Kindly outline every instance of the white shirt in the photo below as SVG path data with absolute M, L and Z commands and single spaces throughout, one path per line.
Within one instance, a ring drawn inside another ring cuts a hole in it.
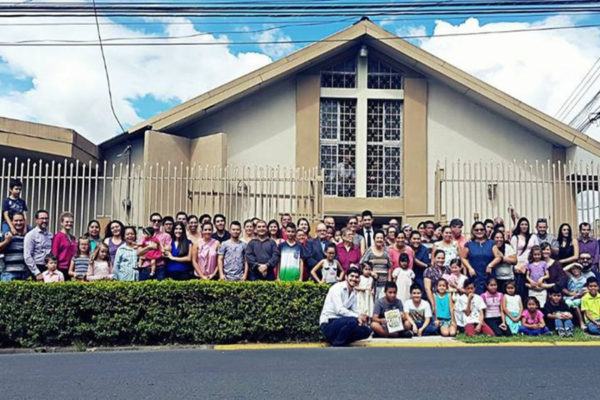
M 458 299 L 455 305 L 455 316 L 456 322 L 458 326 L 463 327 L 468 324 L 479 324 L 480 313 L 484 311 L 486 307 L 485 303 L 479 295 L 475 294 L 471 301 L 471 313 L 467 316 L 465 312 L 467 308 L 468 298 L 466 294 L 462 294 Z
M 327 323 L 330 319 L 334 319 L 344 317 L 353 317 L 357 318 L 359 315 L 357 304 L 357 298 L 356 293 L 353 289 L 350 293 L 348 289 L 347 282 L 339 282 L 331 286 L 326 297 L 320 317 L 319 324 Z

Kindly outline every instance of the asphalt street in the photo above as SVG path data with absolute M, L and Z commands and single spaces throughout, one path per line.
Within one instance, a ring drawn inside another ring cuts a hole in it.
M 223 351 L 207 350 L 175 350 L 171 351 L 28 354 L 0 355 L 0 399 L 269 399 L 402 399 L 467 399 L 506 398 L 521 399 L 598 398 L 598 363 L 600 347 L 553 347 L 493 348 L 364 348 Z

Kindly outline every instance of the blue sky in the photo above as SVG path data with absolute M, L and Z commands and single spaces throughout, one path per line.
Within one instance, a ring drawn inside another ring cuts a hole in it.
M 445 34 L 544 27 L 600 24 L 600 17 L 596 15 L 573 15 L 547 16 L 509 16 L 468 18 L 462 17 L 376 17 L 371 19 L 391 32 L 400 35 L 425 34 L 433 37 L 412 42 L 520 99 L 552 115 L 600 55 L 600 34 L 598 29 L 491 35 L 465 38 L 447 38 L 436 36 Z M 118 126 L 111 116 L 99 51 L 97 47 L 76 48 L 0 47 L 0 115 L 70 127 L 96 142 L 101 142 L 120 132 Z M 252 70 L 267 64 L 308 44 L 291 44 L 269 45 L 245 44 L 229 46 L 114 47 L 105 49 L 117 113 L 125 128 Z M 111 19 L 115 24 L 101 26 L 104 38 L 126 37 L 176 36 L 203 33 L 207 36 L 186 40 L 250 42 L 257 41 L 318 40 L 347 27 L 358 19 L 345 17 L 313 19 L 207 19 L 147 20 L 124 18 Z M 32 39 L 95 40 L 95 26 L 14 26 L 0 25 L 0 36 L 6 41 Z M 0 23 L 57 22 L 56 20 L 0 19 Z

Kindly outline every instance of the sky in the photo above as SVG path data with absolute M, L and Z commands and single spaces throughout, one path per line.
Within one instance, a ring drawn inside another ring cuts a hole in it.
M 309 43 L 258 44 L 253 42 L 316 41 L 350 26 L 358 18 L 330 18 L 306 20 L 224 19 L 194 19 L 176 18 L 162 19 L 100 18 L 102 39 L 127 38 L 140 43 L 158 37 L 195 36 L 177 40 L 207 43 L 228 42 L 220 45 L 105 47 L 115 111 L 125 129 L 187 100 L 300 49 Z M 600 27 L 451 37 L 443 37 L 450 33 L 469 33 L 600 24 L 600 15 L 535 15 L 524 17 L 415 17 L 371 18 L 376 24 L 399 36 L 429 36 L 409 39 L 414 44 L 536 108 L 553 116 L 592 66 L 600 57 Z M 72 128 L 95 143 L 100 143 L 120 133 L 121 129 L 111 113 L 105 75 L 99 47 L 10 47 L 0 45 L 0 116 Z M 0 18 L 0 42 L 48 39 L 97 41 L 96 25 L 56 25 L 56 23 L 91 23 L 94 19 Z M 600 88 L 599 78 L 583 98 L 563 119 L 568 122 Z M 600 141 L 600 127 L 593 126 L 586 133 Z M 45 23 L 50 25 L 26 25 L 32 23 Z

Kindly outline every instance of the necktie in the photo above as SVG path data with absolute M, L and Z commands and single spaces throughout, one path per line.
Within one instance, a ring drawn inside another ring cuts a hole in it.
M 366 230 L 367 247 L 370 248 L 371 246 L 371 232 L 370 230 Z

